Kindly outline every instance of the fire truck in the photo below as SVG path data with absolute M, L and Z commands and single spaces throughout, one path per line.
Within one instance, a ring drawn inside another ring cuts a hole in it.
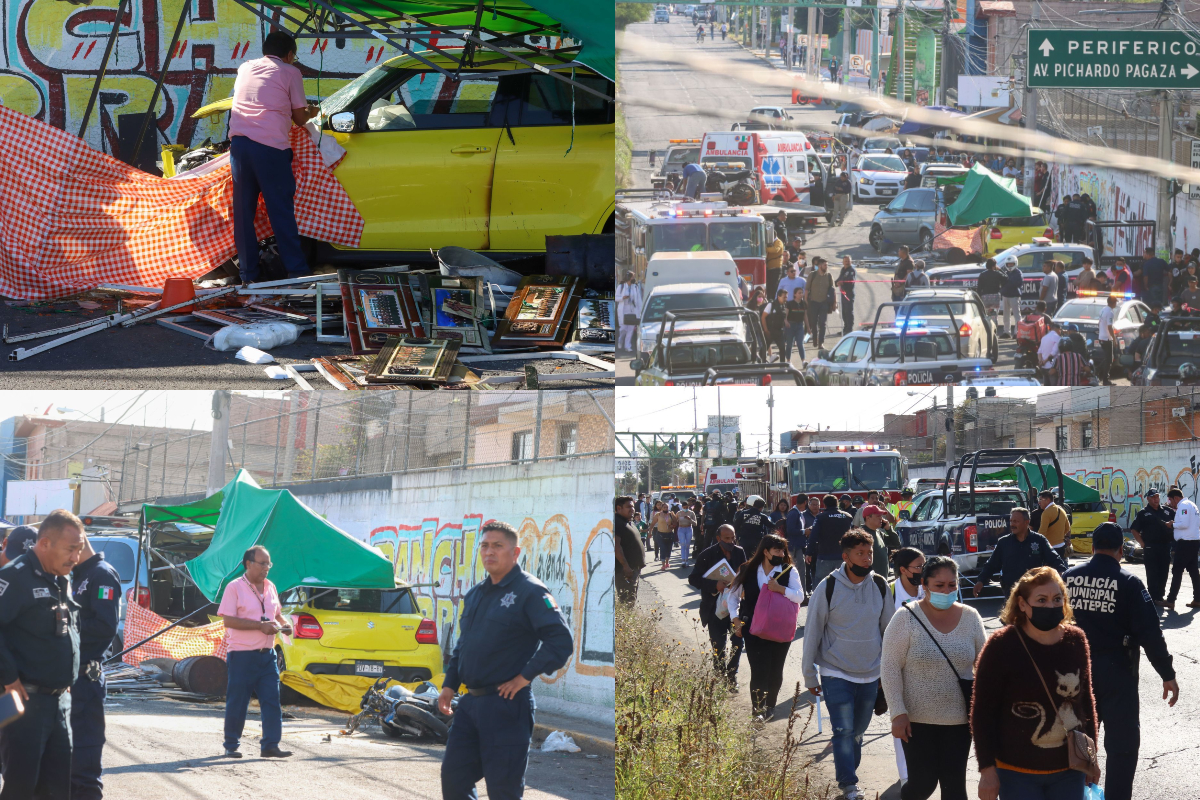
M 908 480 L 907 459 L 890 445 L 855 442 L 821 442 L 787 453 L 775 455 L 756 461 L 757 472 L 738 482 L 743 496 L 758 495 L 767 500 L 767 507 L 772 508 L 781 498 L 795 504 L 799 495 L 826 494 L 861 496 L 865 500 L 869 491 L 878 491 L 882 502 L 897 502 Z
M 644 282 L 648 261 L 656 252 L 727 251 L 734 258 L 740 275 L 754 286 L 766 283 L 766 246 L 769 224 L 761 215 L 723 201 L 690 202 L 663 198 L 637 199 L 641 193 L 618 194 L 615 225 L 616 239 L 616 265 L 618 277 L 631 269 L 638 283 Z

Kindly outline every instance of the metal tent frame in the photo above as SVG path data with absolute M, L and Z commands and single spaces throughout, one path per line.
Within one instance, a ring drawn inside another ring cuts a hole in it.
M 278 5 L 259 0 L 233 0 L 272 27 L 284 30 L 284 21 L 295 28 L 289 32 L 297 39 L 332 38 L 376 38 L 448 78 L 456 80 L 464 69 L 513 60 L 531 71 L 542 73 L 610 103 L 615 102 L 615 96 L 610 96 L 555 70 L 564 67 L 585 67 L 574 59 L 583 46 L 540 49 L 539 53 L 561 62 L 555 69 L 533 62 L 514 51 L 530 47 L 522 41 L 528 36 L 540 36 L 550 40 L 562 36 L 561 25 L 548 25 L 506 10 L 487 7 L 487 0 L 477 0 L 450 8 L 417 14 L 392 11 L 380 0 L 335 0 L 345 11 L 334 8 L 333 0 L 277 0 Z M 131 0 L 121 1 L 79 130 L 80 139 L 85 134 L 123 18 L 130 8 Z M 146 133 L 190 7 L 185 3 L 157 79 L 148 111 L 133 151 L 136 157 Z M 493 19 L 501 17 L 520 26 L 516 31 L 499 31 L 485 25 L 485 13 Z M 471 25 L 438 22 L 438 17 L 474 13 Z M 456 66 L 450 70 L 421 55 L 422 51 L 431 51 L 453 62 Z M 453 39 L 463 41 L 463 48 L 447 48 L 434 43 L 442 39 Z M 479 60 L 485 53 L 498 57 L 488 61 Z M 304 15 L 298 18 L 285 9 Z M 411 45 L 421 45 L 420 52 Z M 380 9 L 374 14 L 368 10 Z

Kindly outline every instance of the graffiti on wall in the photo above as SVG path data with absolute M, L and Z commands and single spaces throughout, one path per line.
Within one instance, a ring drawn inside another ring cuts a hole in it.
M 1073 472 L 1064 467 L 1065 474 L 1099 491 L 1102 499 L 1117 514 L 1117 521 L 1125 527 L 1129 526 L 1138 512 L 1145 506 L 1145 492 L 1151 488 L 1158 489 L 1164 496 L 1168 488 L 1177 485 L 1186 496 L 1194 502 L 1198 500 L 1198 477 L 1200 473 L 1196 456 L 1192 455 L 1188 463 L 1181 467 L 1173 469 L 1160 465 L 1136 468 L 1128 471 L 1118 467 L 1105 466 L 1092 469 L 1078 469 Z
M 614 540 L 611 520 L 601 520 L 583 537 L 572 534 L 567 514 L 557 514 L 539 524 L 528 517 L 519 526 L 520 566 L 547 585 L 574 632 L 575 650 L 571 659 L 555 676 L 542 676 L 543 682 L 554 683 L 570 670 L 582 675 L 614 677 L 613 622 Z M 419 525 L 385 525 L 372 528 L 367 541 L 381 550 L 394 563 L 397 577 L 413 586 L 423 612 L 436 621 L 443 652 L 448 655 L 457 638 L 462 599 L 472 587 L 487 576 L 476 549 L 480 530 L 485 520 L 482 515 L 467 515 L 457 520 L 424 519 Z
M 50 0 L 0 0 L 0 20 L 5 38 L 0 53 L 0 103 L 69 131 L 78 130 L 119 6 L 118 0 L 102 0 L 86 5 Z M 225 139 L 225 114 L 196 121 L 190 115 L 203 105 L 230 96 L 238 66 L 261 55 L 261 43 L 267 32 L 267 24 L 231 0 L 189 0 L 189 16 L 174 51 L 156 110 L 161 143 L 189 143 Z M 121 20 L 118 36 L 85 138 L 92 147 L 110 153 L 116 152 L 119 115 L 146 112 L 183 6 L 178 0 L 132 0 Z M 297 62 L 304 75 L 307 95 L 323 98 L 380 61 L 386 48 L 371 39 L 301 39 Z

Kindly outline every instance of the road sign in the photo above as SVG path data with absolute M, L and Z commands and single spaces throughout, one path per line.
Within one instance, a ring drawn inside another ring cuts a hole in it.
M 1191 165 L 1193 169 L 1200 169 L 1200 140 L 1191 140 Z M 1200 184 L 1190 184 L 1189 189 L 1189 196 L 1193 198 L 1200 198 Z
M 637 463 L 636 459 L 615 459 L 615 470 L 616 474 L 621 475 L 628 473 L 632 473 L 636 474 L 637 470 Z
M 1200 44 L 1186 32 L 1175 30 L 1096 30 L 1081 29 L 1029 29 L 1027 36 L 1027 87 L 1034 88 L 1200 89 Z

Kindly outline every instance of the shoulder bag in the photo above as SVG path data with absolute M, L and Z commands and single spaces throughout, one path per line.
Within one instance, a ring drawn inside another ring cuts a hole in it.
M 974 678 L 965 679 L 959 676 L 956 668 L 936 639 L 910 606 L 911 600 L 902 604 L 927 634 L 944 657 L 958 681 L 966 706 L 969 716 L 971 707 Z
M 1094 783 L 1098 781 L 1100 773 L 1096 744 L 1090 736 L 1077 729 L 1067 729 L 1066 734 L 1066 743 L 1069 767 L 1082 772 L 1088 777 L 1088 781 Z M 1017 634 L 1032 663 L 1056 716 L 1062 721 L 1058 710 L 1058 706 L 1043 677 L 1040 669 L 1034 660 L 1032 654 L 1024 640 L 1024 636 L 1018 629 Z M 1067 723 L 1063 722 L 1064 730 Z
M 784 595 L 769 590 L 764 586 L 760 591 L 754 610 L 750 633 L 758 638 L 778 642 L 793 642 L 796 632 L 799 606 Z M 777 581 L 786 587 L 790 566 L 779 574 Z M 749 579 L 756 580 L 758 576 L 748 576 Z

